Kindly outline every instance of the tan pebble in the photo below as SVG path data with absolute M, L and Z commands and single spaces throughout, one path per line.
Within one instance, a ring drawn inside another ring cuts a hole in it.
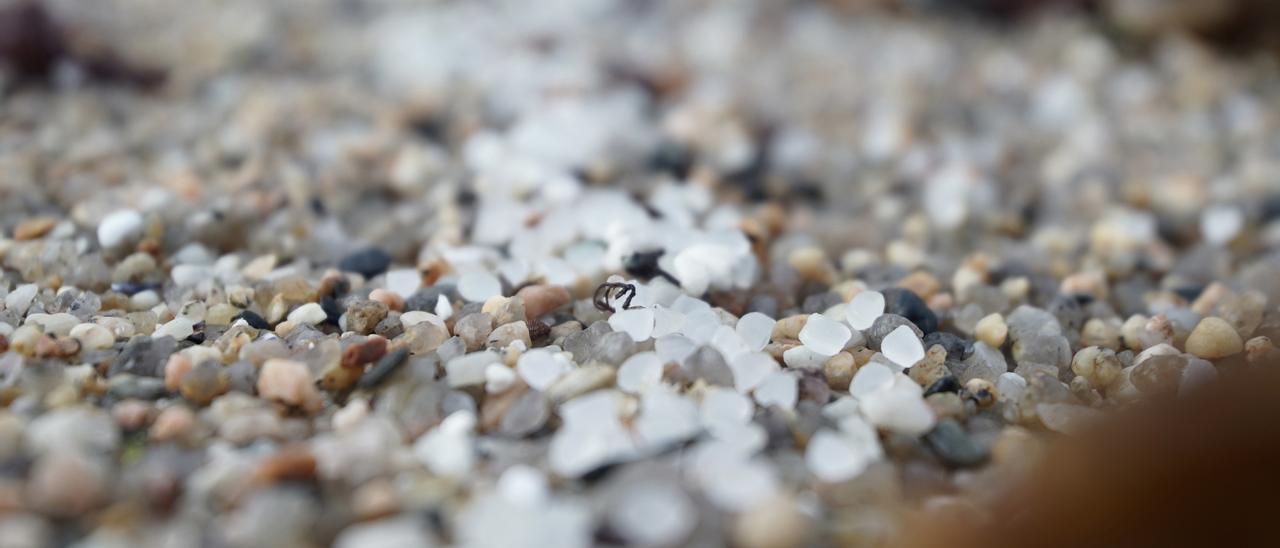
M 1234 293 L 1225 285 L 1219 282 L 1215 281 L 1205 288 L 1190 306 L 1191 310 L 1202 316 L 1207 316 L 1213 314 L 1222 301 Z
M 171 355 L 166 363 L 164 371 L 165 385 L 167 390 L 171 392 L 178 392 L 180 388 L 182 379 L 193 367 L 193 363 L 187 356 L 180 353 L 176 353 Z
M 10 350 L 14 351 L 27 356 L 31 356 L 35 354 L 39 342 L 44 336 L 40 329 L 32 325 L 23 325 L 14 330 L 8 337 Z
M 1000 313 L 994 313 L 986 316 L 979 320 L 975 327 L 975 334 L 976 338 L 988 346 L 998 349 L 1005 343 L 1009 330 L 1004 318 Z
M 70 336 L 78 340 L 84 349 L 100 349 L 109 348 L 115 341 L 115 336 L 106 328 L 100 325 L 91 323 L 82 323 L 72 328 L 70 332 Z
M 1085 378 L 1094 389 L 1105 389 L 1110 387 L 1120 379 L 1123 366 L 1113 350 L 1096 346 L 1091 346 L 1082 349 L 1073 356 L 1071 367 L 1073 372 L 1080 377 Z
M 1228 323 L 1220 318 L 1210 316 L 1201 320 L 1187 338 L 1185 346 L 1187 351 L 1199 357 L 1206 359 L 1217 359 L 1233 355 L 1243 350 L 1243 341 L 1234 328 Z
M 778 320 L 775 324 L 772 333 L 772 340 L 777 341 L 783 339 L 787 339 L 798 340 L 799 333 L 803 328 L 807 321 L 808 315 L 794 315 Z
M 358 520 L 372 520 L 391 515 L 399 511 L 400 507 L 400 500 L 394 485 L 391 481 L 384 479 L 377 479 L 365 483 L 354 490 L 351 496 L 351 509 Z
M 946 376 L 949 372 L 948 368 L 941 362 L 932 361 L 927 358 L 907 370 L 908 377 L 922 387 L 927 388 L 940 379 Z
M 1276 348 L 1268 337 L 1264 336 L 1260 336 L 1249 339 L 1245 344 L 1246 361 L 1252 365 L 1261 365 L 1270 361 L 1274 363 L 1280 363 L 1280 361 L 1276 361 Z
M 823 366 L 824 374 L 831 389 L 843 391 L 848 389 L 850 383 L 856 370 L 855 361 L 853 355 L 848 352 L 842 351 L 831 357 Z
M 798 272 L 803 279 L 828 283 L 834 278 L 834 271 L 828 262 L 826 254 L 819 247 L 803 247 L 792 251 L 788 257 L 788 264 Z
M 22 222 L 15 226 L 14 233 L 14 239 L 18 241 L 30 240 L 42 237 L 52 230 L 57 225 L 57 219 L 53 217 L 36 217 Z
M 205 315 L 205 322 L 209 325 L 230 325 L 234 317 L 241 312 L 241 309 L 226 303 L 218 303 L 209 307 Z
M 1030 282 L 1028 278 L 1020 276 L 1018 277 L 1010 278 L 1003 281 L 1000 286 L 1001 291 L 1012 301 L 1016 303 L 1025 301 L 1030 291 Z
M 950 392 L 941 392 L 932 394 L 925 398 L 925 402 L 931 407 L 934 413 L 939 419 L 948 418 L 963 418 L 965 415 L 965 408 L 963 400 L 958 393 Z
M 149 432 L 149 439 L 156 441 L 171 441 L 185 439 L 192 430 L 195 424 L 195 415 L 191 410 L 181 404 L 164 409 L 157 416 Z
M 857 347 L 852 350 L 852 354 L 855 360 L 855 365 L 860 368 L 868 363 L 877 352 L 867 347 Z
M 527 320 L 534 320 L 554 311 L 570 303 L 572 298 L 568 290 L 562 286 L 545 284 L 527 286 L 519 290 L 515 295 L 523 301 Z
M 1125 348 L 1135 351 L 1140 351 L 1144 349 L 1142 336 L 1145 331 L 1145 326 L 1149 319 L 1145 316 L 1140 314 L 1135 314 L 1127 319 L 1121 326 L 1121 335 Z
M 898 282 L 896 286 L 910 290 L 923 300 L 928 300 L 941 290 L 941 284 L 937 277 L 927 271 L 919 270 L 909 274 Z
M 261 368 L 257 385 L 260 397 L 282 403 L 288 406 L 300 408 L 310 413 L 318 412 L 322 406 L 322 399 L 312 380 L 310 371 L 305 363 L 282 359 L 268 359 Z
M 390 310 L 399 312 L 403 310 L 404 304 L 404 299 L 397 294 L 391 291 L 381 288 L 371 291 L 369 297 L 370 299 L 381 303 L 387 306 Z
M 1081 332 L 1081 344 L 1104 347 L 1116 350 L 1121 350 L 1121 326 L 1117 320 L 1108 320 L 1100 318 L 1091 318 L 1084 325 Z
M 981 408 L 985 408 L 994 404 L 999 398 L 999 392 L 993 383 L 984 379 L 975 378 L 969 380 L 965 385 L 965 390 L 977 405 Z
M 930 309 L 937 310 L 949 310 L 955 306 L 955 297 L 949 292 L 937 292 L 926 300 L 926 304 Z
M 1080 294 L 1090 295 L 1098 300 L 1107 300 L 1109 292 L 1107 285 L 1106 275 L 1100 271 L 1077 272 L 1065 277 L 1060 285 L 1060 292 L 1067 295 Z
M 137 400 L 125 400 L 115 404 L 112 408 L 112 415 L 116 422 L 123 430 L 130 431 L 137 430 L 145 426 L 150 417 L 151 411 L 151 407 L 148 403 Z
M 813 528 L 809 518 L 801 509 L 798 502 L 786 495 L 772 497 L 756 505 L 739 515 L 735 522 L 733 531 L 734 545 L 743 548 L 789 548 L 807 545 Z

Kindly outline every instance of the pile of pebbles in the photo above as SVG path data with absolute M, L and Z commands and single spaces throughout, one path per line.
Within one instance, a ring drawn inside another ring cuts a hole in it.
M 1172 397 L 1275 360 L 1280 324 L 1280 125 L 1280 69 L 1265 59 L 1225 58 L 1179 37 L 1160 38 L 1145 56 L 1123 52 L 1089 21 L 1067 17 L 998 32 L 971 21 L 847 13 L 823 2 L 457 2 L 420 7 L 394 2 L 224 2 L 225 17 L 165 2 L 115 0 L 140 16 L 100 21 L 67 5 L 64 14 L 171 72 L 161 92 L 95 84 L 64 70 L 42 86 L 0 79 L 0 545 L 118 546 L 715 546 L 884 545 L 942 513 L 993 520 L 983 506 L 1021 479 L 1049 443 L 1143 400 Z M 184 32 L 137 29 L 163 15 Z

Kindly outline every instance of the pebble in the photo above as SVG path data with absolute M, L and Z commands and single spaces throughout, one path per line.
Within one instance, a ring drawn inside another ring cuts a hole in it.
M 811 521 L 798 502 L 788 497 L 779 496 L 769 498 L 754 505 L 734 520 L 733 537 L 735 545 L 745 548 L 784 548 L 808 545 L 813 529 Z
M 572 299 L 568 291 L 563 286 L 541 284 L 524 287 L 515 294 L 523 301 L 528 320 L 533 320 L 544 316 L 570 303 Z
M 1240 336 L 1232 326 L 1221 318 L 1210 316 L 1201 320 L 1187 338 L 1185 345 L 1187 351 L 1201 358 L 1212 360 L 1227 357 L 1241 352 L 1244 348 L 1243 342 Z
M 938 320 L 936 315 L 919 296 L 909 290 L 901 288 L 888 288 L 882 291 L 885 301 L 885 313 L 898 315 L 907 319 L 922 331 L 922 336 L 938 330 Z
M 798 334 L 799 340 L 812 351 L 826 357 L 832 356 L 844 349 L 852 334 L 849 328 L 845 325 L 820 314 L 811 314 Z
M 635 308 L 624 310 L 620 310 L 611 315 L 608 321 L 609 325 L 616 331 L 626 333 L 634 342 L 642 342 L 649 339 L 654 330 L 655 319 L 653 310 L 646 308 Z
M 998 313 L 993 313 L 982 318 L 976 325 L 974 331 L 976 338 L 992 348 L 1000 348 L 1004 343 L 1008 334 L 1008 327 L 1002 315 Z
M 907 326 L 900 326 L 883 338 L 880 344 L 881 352 L 890 360 L 905 368 L 910 367 L 925 358 L 925 352 L 919 337 Z
M 18 316 L 22 316 L 26 313 L 39 291 L 37 284 L 22 284 L 10 291 L 5 297 L 4 302 L 6 310 L 12 312 Z
M 296 325 L 317 325 L 325 322 L 328 318 L 328 314 L 319 303 L 312 302 L 301 305 L 287 314 L 287 320 Z
M 14 227 L 13 236 L 16 241 L 26 241 L 40 238 L 46 235 L 56 226 L 58 219 L 54 217 L 45 217 L 37 217 L 25 220 L 19 223 Z
M 521 344 L 524 348 L 528 348 L 532 346 L 532 342 L 530 332 L 528 326 L 525 321 L 517 321 L 499 326 L 492 331 L 487 340 L 486 346 L 489 348 L 496 348 L 500 349 L 508 347 L 515 343 Z
M 923 439 L 933 452 L 946 466 L 954 468 L 972 468 L 982 464 L 988 459 L 988 452 L 967 434 L 956 420 L 948 419 L 940 422 L 930 432 L 923 436 Z
M 853 355 L 847 352 L 839 352 L 826 361 L 822 366 L 825 379 L 832 390 L 844 391 L 848 389 L 857 369 Z
M 886 310 L 886 303 L 884 295 L 877 291 L 866 290 L 855 295 L 845 308 L 846 320 L 852 328 L 860 331 L 869 329 Z
M 484 302 L 494 296 L 501 296 L 502 291 L 501 284 L 498 278 L 492 274 L 481 271 L 463 273 L 459 276 L 457 290 L 463 299 L 472 302 Z
M 136 211 L 127 209 L 113 212 L 102 219 L 97 228 L 97 237 L 101 247 L 108 250 L 115 249 L 137 240 L 141 237 L 144 226 L 144 220 L 141 214 Z
M 376 247 L 369 247 L 350 254 L 342 258 L 337 264 L 338 269 L 345 272 L 353 272 L 359 274 L 367 279 L 371 279 L 385 272 L 391 263 L 392 257 L 385 251 Z
M 346 330 L 365 335 L 372 333 L 377 324 L 387 317 L 389 310 L 388 306 L 380 301 L 369 299 L 362 299 L 349 302 L 344 316 Z M 294 319 L 290 314 L 290 320 Z M 298 323 L 307 323 L 303 321 Z
M 323 402 L 312 380 L 311 374 L 305 363 L 283 359 L 269 359 L 262 365 L 257 383 L 257 392 L 261 397 L 312 413 L 319 412 Z

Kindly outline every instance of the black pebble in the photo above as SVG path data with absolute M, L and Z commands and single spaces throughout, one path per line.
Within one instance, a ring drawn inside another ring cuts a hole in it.
M 340 260 L 337 266 L 342 271 L 358 273 L 368 279 L 376 276 L 385 272 L 391 263 L 391 256 L 385 251 L 376 247 L 371 247 L 350 254 Z
M 362 376 L 358 382 L 358 387 L 362 389 L 370 389 L 376 387 L 401 366 L 406 360 L 409 354 L 408 348 L 404 347 L 400 347 L 386 354 L 381 358 Z
M 327 316 L 325 322 L 336 326 L 339 322 L 340 317 L 343 312 L 343 310 L 338 304 L 336 300 L 333 297 L 327 296 L 320 299 L 319 303 L 321 307 L 326 313 Z
M 650 169 L 657 171 L 666 171 L 680 181 L 687 179 L 694 162 L 694 155 L 692 150 L 685 146 L 674 142 L 663 142 L 649 159 Z
M 923 438 L 926 443 L 946 466 L 954 468 L 965 468 L 977 466 L 985 462 L 988 457 L 988 451 L 968 435 L 958 423 L 953 420 L 949 419 L 941 422 Z
M 953 375 L 946 375 L 932 383 L 925 391 L 923 395 L 926 397 L 933 394 L 938 393 L 957 392 L 962 388 L 959 382 Z
M 957 335 L 943 331 L 935 331 L 924 336 L 923 339 L 923 345 L 926 350 L 934 345 L 942 345 L 947 352 L 947 358 L 950 360 L 963 360 L 972 352 L 972 341 L 968 341 Z
M 238 319 L 243 319 L 251 327 L 258 329 L 270 329 L 271 327 L 269 323 L 260 315 L 250 310 L 244 310 L 236 315 L 233 320 Z
M 936 315 L 915 293 L 903 288 L 888 288 L 882 290 L 886 303 L 886 312 L 902 316 L 913 322 L 926 336 L 938 330 L 938 320 Z
M 111 290 L 128 296 L 132 296 L 143 291 L 150 290 L 155 290 L 160 288 L 160 284 L 152 282 L 120 282 L 111 284 Z

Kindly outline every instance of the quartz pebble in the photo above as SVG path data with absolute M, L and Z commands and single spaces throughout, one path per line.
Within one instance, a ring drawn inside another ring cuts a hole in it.
M 1197 324 L 1186 340 L 1186 347 L 1187 351 L 1199 357 L 1207 359 L 1217 359 L 1237 354 L 1243 350 L 1243 342 L 1240 336 L 1226 321 L 1216 317 L 1206 317 Z
M 885 311 L 885 299 L 883 293 L 868 290 L 857 293 L 846 307 L 846 320 L 853 329 L 860 330 L 865 330 L 871 327 L 874 323 Z
M 100 245 L 105 249 L 114 249 L 140 237 L 143 229 L 144 220 L 141 214 L 133 210 L 118 210 L 104 217 L 97 227 L 97 237 Z
M 815 353 L 828 357 L 844 349 L 845 345 L 851 337 L 851 333 L 848 327 L 839 322 L 830 319 L 820 314 L 811 314 L 798 335 L 799 340 Z
M 908 326 L 899 326 L 881 341 L 881 351 L 885 357 L 903 367 L 910 367 L 925 357 L 924 349 L 920 340 Z

